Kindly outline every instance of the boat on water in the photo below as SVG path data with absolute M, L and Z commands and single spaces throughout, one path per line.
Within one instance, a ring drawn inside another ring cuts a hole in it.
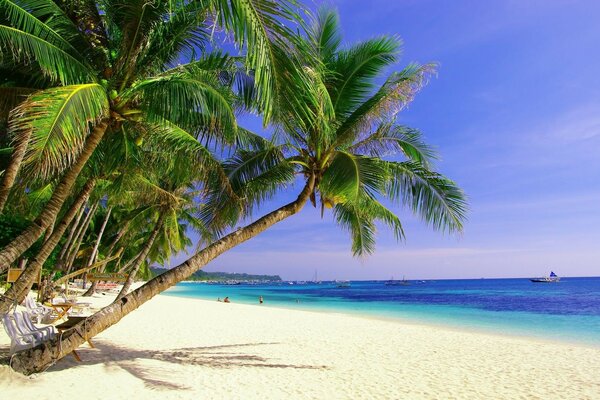
M 317 270 L 315 270 L 315 273 L 312 280 L 311 280 L 306 283 L 313 284 L 320 284 L 322 283 L 318 278 Z
M 390 280 L 386 281 L 385 280 L 385 285 L 388 286 L 405 286 L 410 285 L 410 282 L 404 279 L 404 276 L 402 280 L 394 280 L 394 279 L 393 275 Z
M 338 281 L 336 281 L 334 282 L 337 288 L 348 288 L 351 286 L 350 281 L 342 280 Z
M 536 283 L 556 283 L 560 281 L 560 277 L 558 277 L 552 270 L 550 274 L 548 277 L 530 278 L 530 281 Z

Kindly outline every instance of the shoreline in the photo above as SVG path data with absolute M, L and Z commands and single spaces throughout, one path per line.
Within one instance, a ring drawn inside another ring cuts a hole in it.
M 409 317 L 385 315 L 374 313 L 363 312 L 359 310 L 350 309 L 347 311 L 324 307 L 291 308 L 281 304 L 266 303 L 265 305 L 258 305 L 251 303 L 233 301 L 233 303 L 246 306 L 274 308 L 294 312 L 311 312 L 328 315 L 336 315 L 360 318 L 371 320 L 435 328 L 452 331 L 487 335 L 510 338 L 520 338 L 524 340 L 530 340 L 542 343 L 573 345 L 593 349 L 600 349 L 600 338 L 596 341 L 582 339 L 578 340 L 570 338 L 557 338 L 553 337 L 547 338 L 532 333 L 513 331 L 508 327 L 508 332 L 498 332 L 489 327 L 479 327 L 472 325 L 462 325 L 459 323 L 454 324 L 435 321 L 426 318 L 420 319 L 417 315 L 413 318 Z M 209 302 L 218 302 L 208 298 L 165 293 L 164 296 L 184 299 L 197 300 Z
M 93 339 L 97 349 L 83 345 L 78 350 L 83 362 L 78 363 L 69 355 L 45 372 L 28 378 L 15 373 L 6 366 L 0 366 L 0 387 L 7 398 L 54 399 L 58 389 L 62 396 L 95 399 L 127 399 L 143 397 L 147 400 L 191 398 L 234 399 L 322 399 L 363 399 L 502 398 L 529 397 L 550 399 L 591 398 L 600 391 L 600 350 L 567 343 L 548 343 L 531 339 L 489 334 L 367 318 L 346 314 L 298 310 L 159 295 Z M 6 348 L 5 333 L 0 334 L 0 347 Z

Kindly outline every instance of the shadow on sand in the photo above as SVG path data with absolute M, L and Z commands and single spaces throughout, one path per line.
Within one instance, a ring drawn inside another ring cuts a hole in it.
M 148 388 L 163 390 L 186 390 L 190 387 L 176 383 L 172 380 L 161 380 L 169 372 L 160 367 L 155 368 L 141 365 L 135 361 L 143 359 L 183 365 L 194 365 L 215 368 L 237 368 L 241 367 L 262 368 L 284 368 L 322 370 L 329 369 L 324 365 L 300 365 L 285 363 L 276 363 L 266 358 L 254 354 L 250 354 L 246 351 L 258 346 L 278 345 L 280 343 L 247 343 L 213 346 L 180 348 L 160 350 L 144 349 L 134 349 L 118 346 L 108 341 L 94 340 L 95 349 L 82 347 L 77 350 L 83 361 L 77 362 L 70 356 L 65 357 L 47 371 L 47 373 L 91 365 L 106 364 L 108 368 L 121 368 L 142 381 Z

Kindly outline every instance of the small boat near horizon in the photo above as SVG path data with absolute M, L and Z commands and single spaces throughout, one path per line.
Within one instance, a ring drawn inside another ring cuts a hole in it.
M 323 283 L 318 279 L 318 274 L 316 269 L 312 280 L 311 280 L 306 283 L 313 284 L 319 284 Z
M 336 280 L 334 282 L 337 288 L 348 288 L 351 286 L 350 281 L 344 280 Z
M 536 283 L 557 283 L 560 281 L 560 277 L 558 277 L 552 270 L 550 274 L 548 277 L 530 278 L 530 281 Z
M 393 275 L 390 280 L 386 281 L 385 280 L 385 285 L 388 286 L 405 286 L 410 285 L 410 282 L 406 280 L 405 280 L 404 276 L 402 280 L 394 280 L 394 279 Z

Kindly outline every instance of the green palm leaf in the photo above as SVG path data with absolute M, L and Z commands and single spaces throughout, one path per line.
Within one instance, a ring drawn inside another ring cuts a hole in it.
M 9 126 L 9 130 L 17 142 L 22 137 L 30 137 L 29 144 L 23 162 L 35 176 L 46 178 L 66 168 L 72 163 L 83 146 L 86 137 L 90 130 L 90 125 L 106 117 L 108 110 L 108 100 L 104 89 L 99 84 L 85 84 L 53 88 L 34 93 L 25 101 L 12 111 Z
M 361 132 L 370 131 L 373 125 L 394 121 L 397 114 L 413 99 L 415 94 L 425 85 L 428 75 L 434 72 L 435 64 L 427 64 L 422 66 L 415 64 L 411 64 L 398 73 L 392 74 L 376 93 L 362 103 L 348 116 L 342 122 L 337 131 L 336 146 L 342 146 L 355 140 Z
M 338 117 L 346 117 L 369 96 L 373 88 L 373 79 L 381 73 L 383 69 L 397 61 L 397 57 L 400 47 L 400 40 L 395 38 L 383 37 L 364 42 L 347 50 L 339 52 L 335 61 L 327 67 L 332 71 L 333 82 L 327 82 L 332 87 L 331 96 L 335 112 Z
M 355 202 L 365 193 L 371 195 L 378 192 L 382 188 L 385 183 L 384 176 L 384 171 L 381 167 L 381 163 L 367 157 L 358 156 L 344 152 L 337 152 L 334 158 L 324 174 L 319 186 L 319 188 L 325 199 L 335 203 Z
M 222 133 L 225 141 L 231 143 L 234 139 L 237 124 L 234 112 L 231 105 L 233 97 L 232 93 L 223 89 L 213 74 L 194 71 L 193 75 L 186 72 L 145 80 L 124 93 L 123 98 L 127 100 L 138 97 L 142 103 L 141 107 L 147 113 L 149 121 L 167 120 L 185 129 Z
M 383 162 L 389 172 L 389 179 L 386 186 L 387 195 L 393 200 L 397 200 L 409 206 L 412 210 L 435 228 L 444 231 L 461 231 L 466 214 L 467 206 L 464 193 L 453 181 L 437 173 L 428 170 L 419 163 L 413 162 Z
M 278 104 L 285 101 L 289 101 L 294 97 L 285 95 L 294 88 L 294 78 L 300 78 L 295 85 L 306 84 L 306 81 L 301 82 L 301 76 L 293 73 L 297 69 L 292 56 L 293 49 L 290 45 L 289 40 L 294 38 L 294 32 L 282 22 L 294 21 L 298 17 L 293 7 L 299 5 L 295 2 L 287 0 L 275 2 L 268 0 L 215 0 L 214 11 L 221 26 L 233 34 L 234 38 L 239 45 L 247 48 L 246 63 L 247 68 L 253 72 L 256 85 L 258 89 L 257 100 L 263 113 L 264 121 L 269 121 L 273 115 Z M 306 106 L 298 103 L 299 108 Z M 297 112 L 307 112 L 305 109 Z
M 37 62 L 45 76 L 64 85 L 68 85 L 92 81 L 94 80 L 93 72 L 90 67 L 81 62 L 79 57 L 75 57 L 60 47 L 52 43 L 38 37 L 30 33 L 8 26 L 0 25 L 0 52 L 2 52 L 3 56 L 12 60 L 16 63 L 28 64 L 32 62 Z
M 417 130 L 409 127 L 392 125 L 392 123 L 382 123 L 375 132 L 366 138 L 350 146 L 347 151 L 357 154 L 362 154 L 380 158 L 392 154 L 402 153 L 410 160 L 418 162 L 428 167 L 430 159 L 435 159 L 436 155 L 433 149 L 426 144 L 422 139 L 421 133 Z
M 66 38 L 71 31 L 68 27 L 73 28 L 71 21 L 67 24 L 63 24 L 62 11 L 52 1 L 44 0 L 26 0 L 22 1 L 0 0 L 0 11 L 12 27 L 35 36 L 75 56 L 80 54 Z M 45 21 L 39 20 L 41 16 L 46 16 Z M 51 13 L 53 18 L 48 18 Z

